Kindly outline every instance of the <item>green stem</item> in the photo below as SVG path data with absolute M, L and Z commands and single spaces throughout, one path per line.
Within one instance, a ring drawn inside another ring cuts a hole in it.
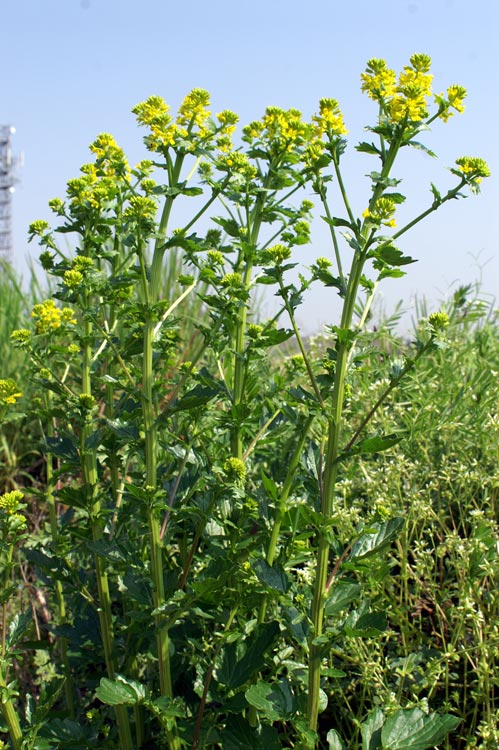
M 413 227 L 432 213 L 436 211 L 446 202 L 457 197 L 459 192 L 466 184 L 466 180 L 462 180 L 459 185 L 448 192 L 441 200 L 435 202 L 426 210 L 412 220 L 397 232 L 393 234 L 393 239 L 396 239 L 408 231 Z
M 101 504 L 98 495 L 98 484 L 97 461 L 95 449 L 90 447 L 89 443 L 94 427 L 91 410 L 87 410 L 81 432 L 80 451 L 83 479 L 88 495 L 87 499 L 90 512 L 90 519 L 93 541 L 98 543 L 102 538 Z M 108 578 L 103 559 L 99 554 L 94 554 L 94 561 L 99 601 L 99 608 L 98 613 L 106 666 L 109 679 L 114 680 L 117 667 L 114 649 L 114 635 Z M 91 394 L 91 372 L 92 350 L 91 346 L 92 330 L 92 323 L 87 319 L 84 323 L 82 375 L 82 394 Z M 116 706 L 115 711 L 118 729 L 120 745 L 120 750 L 132 750 L 133 747 L 128 712 L 125 706 Z M 83 309 L 87 310 L 89 301 L 85 293 L 83 301 Z
M 331 411 L 328 417 L 327 449 L 323 474 L 323 481 L 321 497 L 321 513 L 325 521 L 317 530 L 318 543 L 316 561 L 316 574 L 311 609 L 311 619 L 312 623 L 309 641 L 309 668 L 307 714 L 308 723 L 311 730 L 317 731 L 320 691 L 322 647 L 318 641 L 323 634 L 324 606 L 327 590 L 330 543 L 326 530 L 333 511 L 334 495 L 337 478 L 345 388 L 345 382 L 351 345 L 351 340 L 338 338 L 336 348 L 337 354 Z M 353 257 L 341 318 L 340 327 L 342 331 L 350 331 L 363 269 L 367 257 L 371 228 L 365 221 L 361 230 L 355 232 L 359 247 Z M 383 165 L 380 182 L 375 187 L 369 205 L 372 208 L 384 190 L 383 181 L 389 174 L 400 145 L 400 140 L 394 140 L 390 145 Z M 344 200 L 348 212 L 349 202 L 344 194 Z
M 343 289 L 346 285 L 345 278 L 343 272 L 340 252 L 335 229 L 332 223 L 332 217 L 327 199 L 325 186 L 321 185 L 319 193 L 326 215 L 333 245 L 339 275 Z
M 297 342 L 302 355 L 309 379 L 319 404 L 324 408 L 324 402 L 319 387 L 315 378 L 309 358 L 304 345 L 302 337 L 295 318 L 293 309 L 287 296 L 282 276 L 281 274 L 279 277 L 279 287 L 281 296 L 284 301 L 285 308 L 288 314 L 294 333 Z
M 157 324 L 155 307 L 159 299 L 163 258 L 166 247 L 164 240 L 166 234 L 174 198 L 168 196 L 163 208 L 149 275 L 143 278 L 143 287 L 144 297 L 147 303 L 147 315 L 144 323 L 142 373 L 142 391 L 141 396 L 144 432 L 145 436 L 145 488 L 151 495 L 151 501 L 147 510 L 149 532 L 150 560 L 154 607 L 157 611 L 165 602 L 165 594 L 163 570 L 163 559 L 160 522 L 154 503 L 154 495 L 157 488 L 157 462 L 158 440 L 156 421 L 156 407 L 154 401 L 154 378 L 153 361 L 155 330 Z M 155 614 L 155 621 L 158 667 L 161 696 L 172 699 L 173 693 L 170 659 L 170 643 L 169 628 L 164 623 L 160 614 Z M 178 183 L 184 157 L 177 155 L 175 162 L 169 171 L 169 179 L 171 186 Z M 175 727 L 167 732 L 167 740 L 170 750 L 179 750 L 180 742 Z M 144 246 L 139 253 L 140 257 L 144 257 Z
M 12 701 L 8 696 L 1 701 L 2 713 L 8 728 L 9 735 L 12 743 L 13 750 L 21 750 L 23 737 L 18 715 Z M 8 687 L 2 674 L 0 677 L 0 688 L 6 689 Z

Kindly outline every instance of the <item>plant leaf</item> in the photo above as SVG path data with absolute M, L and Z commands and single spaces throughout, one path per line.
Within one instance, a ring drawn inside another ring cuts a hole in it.
M 376 707 L 369 715 L 366 721 L 361 725 L 362 745 L 362 750 L 379 750 L 381 747 L 381 730 L 384 720 L 384 715 L 380 708 Z
M 390 543 L 398 534 L 405 522 L 403 518 L 399 517 L 395 517 L 385 522 L 378 522 L 374 523 L 370 526 L 368 531 L 364 532 L 354 543 L 351 550 L 350 557 L 352 559 L 364 558 L 376 552 Z
M 257 627 L 251 634 L 244 643 L 246 650 L 242 658 L 238 659 L 237 654 L 237 643 L 231 643 L 225 648 L 221 666 L 217 674 L 218 681 L 232 689 L 239 688 L 258 671 L 263 667 L 267 651 L 281 631 L 277 622 L 271 622 Z
M 257 559 L 252 567 L 258 578 L 262 582 L 272 589 L 281 593 L 285 593 L 289 587 L 289 582 L 285 572 L 281 566 L 275 565 L 271 566 L 265 559 Z
M 358 597 L 361 591 L 361 585 L 347 581 L 338 580 L 334 582 L 330 589 L 329 595 L 325 603 L 325 616 L 334 616 L 346 609 L 352 601 Z
M 334 729 L 330 729 L 327 734 L 326 740 L 327 738 L 328 746 L 329 750 L 345 750 L 345 747 L 338 732 Z
M 109 705 L 134 705 L 144 700 L 145 696 L 145 687 L 136 681 L 126 679 L 119 674 L 114 681 L 107 678 L 101 678 L 100 684 L 96 689 L 96 696 L 102 702 Z
M 222 733 L 221 737 L 221 741 L 222 750 L 279 750 L 282 746 L 277 732 L 274 728 L 269 726 L 253 727 L 241 716 L 231 716 L 228 720 L 225 729 Z
M 426 750 L 438 744 L 462 722 L 460 718 L 447 714 L 442 715 L 434 713 L 425 715 L 418 707 L 406 710 L 400 709 L 386 720 L 381 732 L 382 750 Z

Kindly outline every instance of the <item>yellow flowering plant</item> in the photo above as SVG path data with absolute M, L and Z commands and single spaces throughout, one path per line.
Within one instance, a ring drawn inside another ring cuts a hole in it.
M 160 96 L 152 96 L 132 108 L 151 156 L 132 167 L 111 134 L 101 133 L 89 147 L 93 158 L 67 186 L 66 197 L 49 201 L 58 226 L 37 220 L 29 230 L 42 246 L 41 263 L 56 285 L 53 298 L 34 305 L 31 327 L 13 332 L 13 343 L 30 353 L 33 377 L 44 395 L 38 411 L 44 434 L 50 543 L 31 556 L 51 581 L 56 623 L 53 654 L 64 677 L 65 693 L 59 709 L 75 742 L 121 748 L 219 748 L 342 747 L 346 739 L 325 706 L 327 697 L 341 701 L 343 672 L 334 666 L 344 638 L 369 639 L 383 633 L 384 613 L 361 593 L 368 555 L 382 556 L 403 525 L 403 518 L 360 519 L 348 545 L 342 545 L 337 497 L 344 464 L 353 457 L 393 449 L 401 436 L 368 434 L 371 422 L 421 357 L 440 343 L 447 323 L 443 311 L 431 316 L 414 351 L 393 371 L 385 388 L 355 426 L 344 418 L 355 395 L 350 379 L 365 355 L 358 343 L 378 286 L 385 278 L 402 276 L 414 259 L 404 254 L 397 241 L 414 226 L 468 189 L 475 193 L 490 170 L 481 158 L 460 157 L 450 171 L 457 183 L 443 194 L 432 184 L 428 209 L 404 222 L 396 214 L 404 199 L 394 169 L 398 154 L 433 123 L 444 122 L 463 110 L 466 91 L 456 84 L 434 96 L 430 56 L 416 53 L 398 75 L 382 59 L 369 59 L 360 87 L 377 106 L 372 143 L 361 142 L 357 150 L 377 159 L 360 217 L 353 212 L 342 162 L 349 132 L 338 100 L 324 97 L 308 122 L 298 109 L 270 106 L 236 136 L 237 115 L 226 109 L 212 116 L 209 92 L 193 88 L 174 113 Z M 436 745 L 458 724 L 454 716 L 372 703 L 370 715 L 356 718 L 356 730 L 373 750 L 393 745 L 400 724 L 415 747 Z M 316 358 L 301 331 L 296 310 L 315 283 L 338 293 L 342 307 L 338 324 L 328 326 L 330 346 Z M 328 227 L 332 245 L 296 275 L 295 247 L 311 243 L 315 202 Z M 259 284 L 276 292 L 279 308 L 267 321 L 257 317 L 253 300 Z M 279 365 L 268 351 L 292 338 L 300 352 Z M 20 395 L 15 384 L 0 381 L 5 406 Z M 59 248 L 60 232 L 74 239 L 74 254 Z M 61 727 L 52 717 L 43 731 L 60 737 Z M 167 289 L 163 283 L 173 257 L 174 279 Z M 199 300 L 194 322 L 187 301 Z M 20 746 L 14 723 L 11 738 L 16 749 Z M 85 657 L 85 633 L 93 650 Z

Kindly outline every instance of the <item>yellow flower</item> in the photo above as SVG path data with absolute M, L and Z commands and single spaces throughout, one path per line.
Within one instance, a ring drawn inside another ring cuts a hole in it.
M 216 115 L 221 127 L 221 131 L 222 133 L 230 136 L 235 132 L 236 126 L 239 120 L 239 116 L 230 110 L 224 110 Z
M 169 112 L 169 107 L 161 97 L 157 96 L 151 96 L 145 101 L 136 105 L 132 110 L 136 117 L 139 124 L 149 128 L 150 134 L 146 140 L 149 149 L 153 151 L 159 151 L 175 144 L 178 129 Z
M 130 204 L 126 209 L 124 215 L 126 219 L 130 219 L 141 220 L 139 219 L 151 220 L 155 218 L 157 210 L 157 204 L 153 197 L 146 196 L 132 196 L 130 199 Z
M 394 227 L 397 225 L 393 215 L 396 209 L 396 205 L 392 199 L 384 197 L 380 197 L 372 207 L 365 210 L 362 215 L 364 218 L 376 224 L 384 224 L 385 226 Z
M 73 311 L 69 308 L 58 308 L 55 304 L 54 300 L 51 299 L 34 306 L 32 311 L 31 316 L 36 322 L 36 333 L 41 334 L 48 333 L 56 330 L 61 327 L 62 323 L 75 325 L 77 321 L 74 317 Z
M 17 329 L 12 332 L 10 337 L 14 345 L 20 348 L 24 348 L 29 344 L 31 337 L 31 332 L 27 329 Z
M 237 483 L 243 482 L 246 476 L 246 468 L 244 463 L 241 459 L 234 457 L 230 457 L 224 462 L 223 469 L 226 475 L 228 480 Z
M 190 129 L 194 124 L 201 128 L 211 113 L 207 108 L 210 104 L 210 95 L 206 90 L 198 88 L 194 88 L 184 99 L 178 110 L 177 124 L 181 126 L 185 126 Z
M 6 513 L 10 515 L 16 512 L 19 508 L 19 506 L 25 495 L 19 490 L 13 490 L 0 495 L 0 509 L 5 511 Z
M 325 143 L 319 139 L 315 139 L 310 142 L 305 151 L 305 155 L 304 160 L 307 167 L 314 168 L 317 164 L 324 156 L 325 148 Z
M 257 172 L 256 168 L 250 164 L 247 155 L 240 152 L 233 151 L 228 154 L 222 154 L 219 159 L 220 168 L 242 176 L 247 180 L 251 180 L 256 176 Z
M 361 74 L 362 85 L 361 90 L 367 93 L 370 98 L 376 101 L 382 101 L 390 98 L 396 93 L 396 75 L 394 71 L 387 67 L 386 61 L 382 59 L 372 58 L 367 62 L 366 71 Z
M 381 103 L 384 110 L 395 123 L 405 121 L 418 122 L 428 116 L 427 98 L 431 96 L 433 76 L 429 72 L 431 64 L 431 58 L 425 54 L 419 53 L 411 56 L 409 65 L 404 67 L 397 80 L 395 72 L 388 68 L 384 60 L 374 58 L 368 61 L 366 71 L 361 75 L 362 83 L 362 90 L 366 92 L 370 98 Z
M 22 391 L 19 390 L 17 385 L 13 379 L 10 378 L 6 379 L 0 379 L 0 405 L 10 405 L 15 404 L 18 399 L 22 397 Z
M 74 289 L 81 285 L 83 281 L 83 274 L 79 271 L 74 269 L 70 269 L 65 272 L 63 277 L 64 283 L 69 289 Z
M 312 120 L 315 124 L 314 134 L 317 138 L 321 138 L 325 134 L 332 136 L 340 136 L 348 133 L 343 120 L 343 115 L 339 107 L 337 100 L 328 98 L 322 98 L 319 102 L 319 114 L 312 117 Z
M 481 182 L 482 178 L 489 177 L 491 173 L 490 169 L 485 161 L 478 157 L 461 157 L 455 160 L 458 167 L 458 171 L 468 180 L 477 183 Z
M 251 144 L 254 140 L 261 141 L 273 153 L 292 152 L 295 148 L 304 144 L 310 133 L 310 126 L 302 120 L 302 115 L 299 110 L 292 108 L 288 110 L 284 110 L 278 107 L 272 106 L 266 109 L 265 114 L 261 121 L 253 121 L 243 129 L 243 140 Z

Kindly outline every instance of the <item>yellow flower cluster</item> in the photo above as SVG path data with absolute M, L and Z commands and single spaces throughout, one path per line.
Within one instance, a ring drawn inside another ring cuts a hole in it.
M 458 171 L 467 179 L 479 183 L 482 179 L 490 176 L 490 169 L 485 161 L 478 157 L 461 157 L 455 160 L 458 167 Z
M 265 264 L 279 265 L 290 258 L 292 253 L 290 247 L 281 243 L 278 243 L 266 249 L 263 253 L 262 262 Z
M 315 125 L 314 130 L 314 136 L 320 139 L 325 133 L 330 137 L 345 135 L 348 131 L 345 126 L 342 113 L 337 100 L 329 98 L 322 98 L 319 102 L 319 113 L 313 116 L 312 120 Z
M 397 80 L 395 72 L 388 67 L 385 60 L 374 58 L 368 61 L 366 71 L 361 74 L 362 90 L 367 93 L 370 98 L 380 103 L 384 112 L 395 123 L 404 121 L 419 122 L 428 116 L 428 99 L 432 94 L 432 83 L 433 77 L 429 72 L 431 64 L 431 58 L 425 54 L 413 54 L 410 59 L 410 65 L 404 67 Z
M 278 107 L 268 107 L 261 121 L 253 121 L 243 129 L 243 140 L 249 143 L 255 141 L 262 141 L 268 145 L 272 153 L 292 152 L 296 147 L 304 144 L 310 133 L 310 126 L 302 120 L 302 113 L 296 109 L 284 110 Z
M 242 483 L 246 476 L 246 467 L 244 463 L 241 459 L 234 457 L 230 457 L 224 462 L 223 469 L 226 476 L 229 482 Z
M 23 493 L 19 490 L 13 490 L 0 495 L 0 509 L 4 511 L 10 515 L 16 512 L 19 508 L 19 506 L 24 497 Z
M 31 337 L 31 332 L 27 329 L 17 329 L 12 332 L 10 338 L 14 345 L 18 348 L 25 348 L 29 344 Z
M 394 214 L 396 209 L 396 204 L 390 198 L 380 197 L 372 207 L 365 210 L 362 215 L 366 219 L 377 224 L 384 224 L 385 226 L 394 227 L 396 226 L 396 222 L 394 218 Z
M 90 151 L 95 154 L 97 165 L 95 169 L 96 173 L 99 177 L 104 177 L 125 176 L 129 179 L 130 169 L 123 150 L 119 147 L 112 135 L 108 133 L 101 133 L 90 146 Z
M 443 94 L 435 95 L 435 99 L 439 107 L 439 118 L 443 119 L 446 123 L 454 113 L 450 110 L 453 109 L 460 113 L 464 113 L 464 105 L 463 103 L 467 93 L 466 89 L 462 86 L 456 84 L 451 86 L 447 90 L 447 98 L 445 98 Z
M 100 176 L 96 165 L 89 163 L 82 166 L 80 170 L 84 176 L 69 180 L 67 184 L 67 194 L 70 200 L 70 205 L 73 210 L 82 207 L 89 206 L 97 210 L 101 210 L 107 202 L 111 202 L 116 193 L 116 186 L 114 177 L 110 176 Z
M 129 204 L 124 213 L 125 220 L 154 220 L 157 210 L 157 204 L 154 198 L 147 196 L 132 196 L 130 199 Z
M 75 289 L 83 283 L 84 279 L 88 272 L 94 265 L 93 259 L 87 256 L 82 255 L 78 255 L 73 259 L 72 268 L 64 272 L 63 280 L 66 286 L 71 289 Z
M 69 324 L 73 325 L 77 323 L 73 311 L 69 308 L 58 308 L 53 300 L 49 299 L 34 306 L 32 311 L 31 316 L 36 322 L 36 333 L 39 334 L 49 333 L 58 329 L 64 324 Z
M 47 221 L 43 220 L 36 220 L 29 225 L 29 234 L 31 239 L 36 235 L 41 236 L 49 230 L 49 225 Z
M 70 289 L 75 289 L 80 286 L 84 279 L 83 274 L 79 271 L 74 269 L 70 269 L 65 272 L 63 278 L 65 286 Z
M 199 129 L 199 135 L 202 137 L 208 133 L 204 126 L 211 113 L 207 108 L 210 104 L 210 95 L 206 90 L 198 88 L 194 88 L 184 99 L 179 108 L 177 119 L 177 125 L 186 127 L 189 133 L 195 124 Z
M 146 127 L 150 130 L 150 135 L 147 139 L 149 148 L 153 151 L 159 151 L 164 148 L 167 148 L 175 144 L 177 133 L 177 127 L 169 113 L 169 107 L 161 96 L 151 96 L 145 101 L 132 108 L 132 113 L 136 115 L 138 123 Z
M 238 272 L 232 272 L 224 275 L 220 282 L 223 288 L 240 288 L 242 285 L 242 275 Z
M 15 404 L 18 399 L 21 398 L 22 394 L 14 380 L 11 378 L 6 379 L 0 379 L 0 405 L 4 406 L 9 405 Z
M 218 126 L 209 119 L 211 113 L 209 109 L 210 101 L 209 93 L 205 89 L 195 88 L 184 98 L 179 108 L 176 122 L 170 114 L 170 108 L 160 96 L 151 96 L 145 101 L 136 105 L 131 111 L 136 115 L 138 123 L 148 128 L 151 134 L 145 139 L 150 150 L 158 152 L 181 144 L 186 149 L 186 140 L 191 139 L 193 147 L 195 142 L 204 141 L 216 136 L 217 140 L 217 145 L 225 151 L 229 151 L 231 147 L 231 137 L 235 129 L 238 118 L 236 114 L 229 110 L 225 110 L 217 114 Z
M 436 332 L 444 330 L 449 324 L 449 319 L 448 314 L 442 311 L 431 313 L 428 319 L 428 322 L 431 328 Z
M 233 151 L 227 154 L 222 154 L 219 160 L 219 165 L 222 170 L 226 170 L 239 175 L 246 180 L 251 180 L 256 176 L 257 172 L 256 168 L 252 165 L 250 163 L 247 155 L 237 151 Z

